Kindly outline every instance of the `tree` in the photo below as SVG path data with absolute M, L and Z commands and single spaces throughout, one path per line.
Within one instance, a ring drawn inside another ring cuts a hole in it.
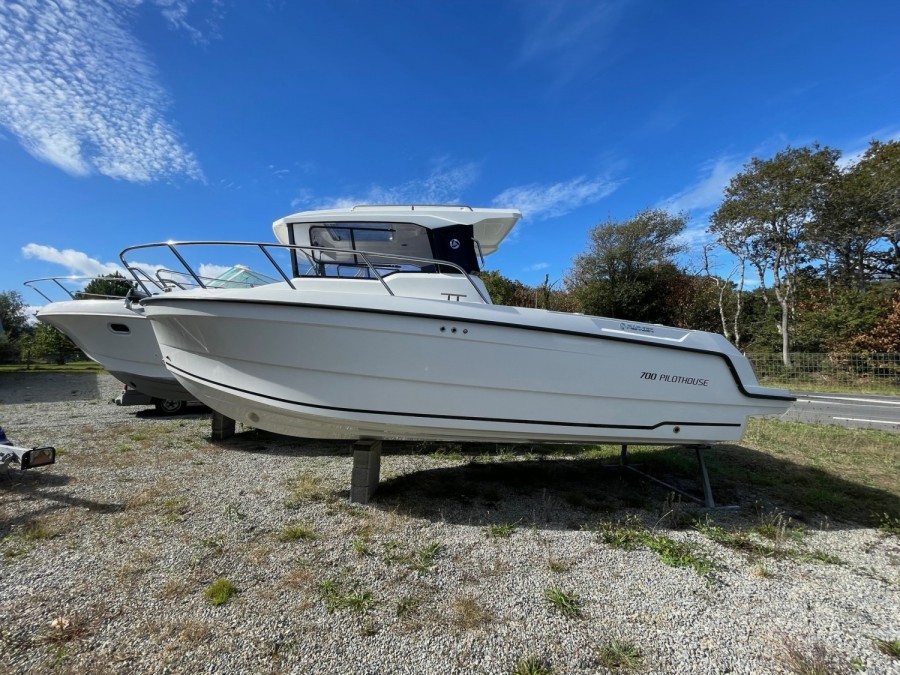
M 535 307 L 567 311 L 569 304 L 569 299 L 564 291 L 558 290 L 549 281 L 549 274 L 545 278 L 544 283 L 538 287 L 532 287 L 525 284 L 520 281 L 507 278 L 497 271 L 486 271 L 479 272 L 479 276 L 484 283 L 494 304 L 501 305 L 525 307 Z
M 59 365 L 64 365 L 67 361 L 78 357 L 81 353 L 77 346 L 63 333 L 50 325 L 39 323 L 31 335 L 25 336 L 22 340 L 22 354 L 29 363 L 33 359 L 51 359 Z
M 812 240 L 821 247 L 826 267 L 826 277 L 830 282 L 832 274 L 847 286 L 854 286 L 861 292 L 874 274 L 890 277 L 900 276 L 897 265 L 900 249 L 900 142 L 892 141 L 885 143 L 873 140 L 860 160 L 834 176 L 827 187 L 827 193 L 812 233 Z
M 705 244 L 702 249 L 704 274 L 716 287 L 716 303 L 723 335 L 740 349 L 742 337 L 741 328 L 741 318 L 743 307 L 747 260 L 744 251 L 735 246 L 726 249 L 738 259 L 724 279 L 713 274 L 711 270 L 710 253 L 714 246 L 710 244 Z M 738 281 L 733 283 L 732 278 L 737 275 Z
M 26 306 L 20 293 L 16 291 L 5 291 L 0 294 L 0 326 L 10 343 L 15 342 L 22 333 L 26 331 L 28 320 L 26 310 Z
M 75 294 L 76 299 L 88 299 L 98 297 L 125 297 L 132 288 L 132 284 L 121 274 L 117 272 L 110 275 L 95 278 L 90 281 L 83 290 Z
M 611 219 L 594 227 L 590 232 L 588 250 L 574 259 L 572 268 L 565 279 L 566 286 L 576 300 L 581 311 L 591 314 L 641 321 L 665 323 L 671 311 L 666 302 L 666 287 L 682 274 L 673 260 L 684 249 L 677 239 L 686 226 L 686 216 L 673 215 L 663 210 L 651 209 L 639 213 L 630 220 L 620 223 Z
M 795 303 L 796 279 L 799 267 L 809 259 L 809 227 L 823 208 L 825 188 L 837 172 L 838 151 L 815 146 L 800 148 L 788 148 L 769 160 L 752 159 L 741 172 L 734 176 L 726 189 L 724 202 L 712 216 L 710 230 L 727 250 L 740 250 L 757 270 L 762 284 L 771 273 L 774 292 L 780 308 L 780 319 L 777 327 L 781 337 L 783 363 L 790 366 L 790 323 Z

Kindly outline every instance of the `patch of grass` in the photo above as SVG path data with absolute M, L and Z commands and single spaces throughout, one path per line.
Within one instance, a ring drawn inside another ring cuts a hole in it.
M 513 675 L 552 675 L 553 671 L 552 667 L 547 660 L 537 656 L 529 655 L 518 660 L 514 666 Z
M 175 522 L 181 520 L 182 517 L 188 513 L 190 507 L 187 498 L 183 496 L 178 496 L 164 499 L 161 506 L 161 511 L 165 518 L 169 522 Z
M 780 511 L 766 511 L 757 503 L 757 510 L 759 522 L 753 530 L 762 537 L 773 542 L 778 546 L 790 539 L 796 541 L 802 539 L 805 533 L 803 529 L 793 524 L 791 519 L 786 517 Z
M 215 537 L 201 538 L 199 541 L 200 545 L 211 550 L 220 556 L 225 548 L 225 539 L 221 536 L 217 536 Z
M 643 656 L 641 651 L 638 646 L 631 642 L 624 640 L 613 638 L 600 646 L 597 652 L 597 662 L 602 666 L 609 669 L 630 669 L 638 667 L 641 663 Z
M 446 552 L 446 546 L 439 542 L 432 542 L 415 551 L 412 557 L 410 567 L 415 571 L 422 573 L 430 572 L 435 566 L 435 558 L 440 555 Z
M 105 369 L 97 363 L 92 361 L 75 361 L 61 365 L 57 364 L 35 363 L 0 364 L 0 373 L 42 373 L 47 372 L 70 373 L 98 373 L 105 372 Z
M 408 563 L 411 559 L 409 554 L 404 549 L 404 543 L 396 540 L 388 540 L 383 544 L 384 552 L 382 556 L 382 560 L 385 564 L 404 563 Z
M 366 612 L 377 603 L 372 593 L 368 591 L 362 592 L 353 592 L 346 595 L 342 601 L 343 606 L 357 613 L 361 614 Z
M 845 670 L 835 657 L 830 654 L 821 642 L 816 642 L 808 646 L 804 646 L 793 640 L 785 640 L 781 652 L 777 655 L 777 659 L 786 670 L 793 675 L 838 675 Z
M 62 645 L 84 637 L 90 632 L 88 624 L 78 616 L 58 616 L 50 621 L 49 630 L 43 640 L 47 643 L 52 644 L 58 647 Z M 57 657 L 65 658 L 65 651 L 57 651 Z
M 384 543 L 384 553 L 381 559 L 387 564 L 401 564 L 407 566 L 410 570 L 422 573 L 428 573 L 435 567 L 435 558 L 446 552 L 446 546 L 439 542 L 431 542 L 412 552 L 408 551 L 404 543 L 396 540 L 391 540 Z
M 349 609 L 356 613 L 364 613 L 376 605 L 377 601 L 371 591 L 361 591 L 354 585 L 349 585 L 342 580 L 332 579 L 319 582 L 319 590 L 328 611 L 332 612 L 343 609 Z
M 602 521 L 597 528 L 599 538 L 606 544 L 616 549 L 633 550 L 640 544 L 645 533 L 646 529 L 640 519 L 633 515 L 628 515 L 625 520 L 614 523 L 609 521 Z
M 897 459 L 900 448 L 900 436 L 883 431 L 864 429 L 848 429 L 834 425 L 811 425 L 774 419 L 750 418 L 742 446 L 758 449 L 757 453 L 730 453 L 728 462 L 718 461 L 712 452 L 707 457 L 711 471 L 752 489 L 774 492 L 793 510 L 811 515 L 821 514 L 833 519 L 876 526 L 877 520 L 871 514 L 900 514 L 900 483 L 896 482 Z
M 765 563 L 761 562 L 754 566 L 753 571 L 753 575 L 760 578 L 771 578 L 774 576 L 769 570 Z
M 441 446 L 436 449 L 431 455 L 436 459 L 441 459 L 451 461 L 461 461 L 464 459 L 462 453 L 457 450 Z
M 62 531 L 55 527 L 45 520 L 39 519 L 35 519 L 28 523 L 22 534 L 22 538 L 27 541 L 34 542 L 45 540 L 53 539 L 61 536 Z
M 544 598 L 557 609 L 562 614 L 568 618 L 576 618 L 580 616 L 582 603 L 577 593 L 573 591 L 568 592 L 556 587 L 551 587 L 544 590 Z
M 246 514 L 241 509 L 240 504 L 231 503 L 227 503 L 223 509 L 223 513 L 229 521 L 235 522 L 244 520 L 246 518 Z
M 208 601 L 214 606 L 220 606 L 225 604 L 237 593 L 238 589 L 230 580 L 225 577 L 219 577 L 209 585 L 205 591 L 205 595 Z
M 451 607 L 451 621 L 458 627 L 467 630 L 474 629 L 492 622 L 494 618 L 490 610 L 478 602 L 473 596 L 467 595 L 456 596 Z
M 305 503 L 312 502 L 326 501 L 330 497 L 330 493 L 321 477 L 313 473 L 305 471 L 300 471 L 288 484 L 289 496 L 286 502 L 286 508 L 292 509 L 296 508 Z
M 697 544 L 683 541 L 679 542 L 663 535 L 647 533 L 642 539 L 642 543 L 648 548 L 658 554 L 662 562 L 674 568 L 688 567 L 693 568 L 701 577 L 713 570 L 714 566 L 712 562 Z
M 353 540 L 352 544 L 355 552 L 357 556 L 362 557 L 367 557 L 372 555 L 370 543 L 364 539 L 358 538 Z
M 569 571 L 574 566 L 574 562 L 560 559 L 553 556 L 550 556 L 547 561 L 547 566 L 550 571 L 556 573 L 563 573 Z
M 887 513 L 881 513 L 873 516 L 878 522 L 878 529 L 881 534 L 885 536 L 891 536 L 900 537 L 900 516 L 892 516 Z
M 818 549 L 805 553 L 799 555 L 800 559 L 806 562 L 810 562 L 822 564 L 841 565 L 844 561 L 837 556 Z
M 875 638 L 872 641 L 877 650 L 886 655 L 894 659 L 900 659 L 900 639 L 886 640 Z
M 682 530 L 687 528 L 691 525 L 693 518 L 685 509 L 680 495 L 674 492 L 669 492 L 666 497 L 662 513 L 660 519 L 660 523 L 665 525 L 671 529 L 678 530 Z
M 694 527 L 702 534 L 713 541 L 728 548 L 754 556 L 767 557 L 777 556 L 780 552 L 773 546 L 755 541 L 747 532 L 740 530 L 727 530 L 714 524 L 708 517 L 704 520 L 695 522 Z
M 30 548 L 26 546 L 20 546 L 16 544 L 13 537 L 7 537 L 2 540 L 4 546 L 2 556 L 5 561 L 12 561 L 27 554 L 30 550 Z
M 409 596 L 404 596 L 397 601 L 395 609 L 395 615 L 399 618 L 404 618 L 409 616 L 418 608 L 421 603 L 421 599 Z
M 301 540 L 314 540 L 320 538 L 320 535 L 312 529 L 299 524 L 289 525 L 282 529 L 278 536 L 278 540 L 282 542 L 293 542 Z
M 486 537 L 494 539 L 503 538 L 507 538 L 516 532 L 516 526 L 512 524 L 493 524 L 486 527 L 485 529 Z

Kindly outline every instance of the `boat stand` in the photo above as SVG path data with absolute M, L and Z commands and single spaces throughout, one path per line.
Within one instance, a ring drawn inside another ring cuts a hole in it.
M 377 489 L 380 481 L 380 471 L 382 444 L 380 440 L 368 439 L 362 439 L 355 442 L 352 449 L 353 462 L 350 497 L 351 503 L 367 504 Z M 224 440 L 234 436 L 236 425 L 235 420 L 213 410 L 212 419 L 212 430 L 211 434 L 213 440 Z M 0 466 L 4 465 L 5 454 L 0 453 Z
M 380 471 L 382 444 L 381 440 L 369 439 L 362 439 L 355 442 L 353 446 L 353 464 L 351 482 L 350 500 L 352 503 L 367 504 L 377 489 L 380 481 Z
M 696 496 L 649 474 L 638 469 L 636 464 L 628 464 L 628 445 L 622 444 L 618 465 L 608 465 L 612 468 L 627 469 L 645 478 L 710 509 L 739 509 L 738 505 L 717 506 L 714 499 L 708 473 L 703 456 L 703 450 L 710 449 L 710 445 L 696 445 L 687 447 L 694 447 L 699 467 L 701 483 L 703 490 L 703 500 Z
M 213 410 L 211 423 L 212 427 L 211 436 L 213 440 L 224 440 L 235 435 L 236 424 L 235 420 Z

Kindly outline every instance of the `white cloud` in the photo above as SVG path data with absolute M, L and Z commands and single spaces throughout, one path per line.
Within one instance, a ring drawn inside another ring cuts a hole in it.
M 548 66 L 560 83 L 565 83 L 586 69 L 595 71 L 607 65 L 612 60 L 608 50 L 615 44 L 614 32 L 628 3 L 623 0 L 574 0 L 563 2 L 556 0 L 534 0 L 527 2 L 514 3 L 522 19 L 521 42 L 518 58 L 519 65 L 539 65 Z
M 724 192 L 733 176 L 741 170 L 745 162 L 734 157 L 722 157 L 708 162 L 702 166 L 698 180 L 680 192 L 662 201 L 659 206 L 671 212 L 692 212 L 708 210 L 718 206 L 724 200 Z
M 705 225 L 699 226 L 687 227 L 683 232 L 676 237 L 677 243 L 682 244 L 686 250 L 691 251 L 700 250 L 705 244 L 712 243 L 716 238 L 710 233 Z
M 217 278 L 232 268 L 229 266 L 203 263 L 199 265 L 198 272 L 199 276 L 203 279 L 212 279 Z
M 524 267 L 522 271 L 529 272 L 533 272 L 543 270 L 549 268 L 551 265 L 545 262 L 540 262 Z
M 63 266 L 72 274 L 82 276 L 96 276 L 115 273 L 123 273 L 122 267 L 115 263 L 104 263 L 82 252 L 71 249 L 65 249 L 61 251 L 56 248 L 33 243 L 29 243 L 21 249 L 25 258 L 33 258 Z
M 24 4 L 0 3 L 0 124 L 7 128 L 31 155 L 78 177 L 96 172 L 112 178 L 138 182 L 148 182 L 182 174 L 202 181 L 203 173 L 194 155 L 184 147 L 178 133 L 164 115 L 169 102 L 150 60 L 128 25 L 141 1 L 58 2 L 35 0 Z M 196 39 L 198 31 L 186 24 L 187 3 L 174 0 L 156 0 L 170 24 L 189 31 Z
M 599 201 L 615 191 L 621 183 L 602 177 L 591 179 L 581 176 L 568 181 L 551 184 L 534 184 L 509 188 L 505 190 L 493 200 L 493 205 L 502 208 L 516 208 L 522 211 L 524 216 L 532 219 L 551 218 L 564 215 L 579 207 Z
M 446 204 L 461 203 L 463 193 L 477 178 L 479 171 L 478 165 L 473 162 L 454 165 L 444 158 L 436 161 L 434 167 L 426 178 L 411 180 L 396 186 L 385 186 L 374 184 L 357 194 L 321 198 L 316 200 L 308 190 L 301 190 L 300 196 L 292 201 L 292 208 L 308 207 L 318 209 L 350 207 L 359 204 Z

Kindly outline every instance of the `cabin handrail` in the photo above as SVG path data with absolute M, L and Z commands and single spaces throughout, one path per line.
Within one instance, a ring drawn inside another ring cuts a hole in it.
M 207 288 L 201 276 L 197 274 L 179 251 L 178 247 L 202 246 L 247 247 L 258 248 L 290 288 L 297 290 L 291 276 L 286 273 L 272 255 L 269 249 L 279 249 L 301 254 L 309 263 L 311 269 L 318 270 L 321 264 L 341 264 L 339 263 L 328 263 L 316 258 L 317 253 L 331 253 L 357 256 L 390 296 L 395 294 L 370 258 L 412 263 L 422 266 L 435 266 L 439 269 L 446 267 L 456 270 L 467 280 L 485 304 L 491 303 L 469 274 L 459 265 L 449 261 L 400 255 L 386 252 L 331 248 L 327 247 L 276 243 L 225 241 L 170 241 L 135 245 L 123 249 L 119 256 L 124 267 L 134 276 L 136 281 L 146 292 L 150 293 L 141 279 L 139 273 L 158 286 L 143 269 L 128 262 L 127 255 L 135 251 L 153 248 L 164 248 L 171 252 L 200 288 Z M 317 272 L 316 276 L 327 276 Z M 171 282 L 180 287 L 179 283 Z

